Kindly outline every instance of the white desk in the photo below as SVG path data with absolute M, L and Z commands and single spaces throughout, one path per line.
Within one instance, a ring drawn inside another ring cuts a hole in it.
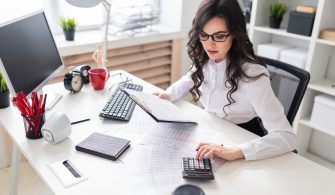
M 43 139 L 37 140 L 29 140 L 25 138 L 23 122 L 18 110 L 12 106 L 0 111 L 0 122 L 5 130 L 14 141 L 12 169 L 17 170 L 12 172 L 12 192 L 15 192 L 19 160 L 19 151 L 23 154 L 41 178 L 55 194 L 65 195 L 86 194 L 169 194 L 178 186 L 189 181 L 181 179 L 181 171 L 154 171 L 142 168 L 149 164 L 151 147 L 139 144 L 146 132 L 146 127 L 142 121 L 147 120 L 149 124 L 155 125 L 155 122 L 137 106 L 130 122 L 126 124 L 113 121 L 101 121 L 97 116 L 107 97 L 108 87 L 102 91 L 93 91 L 90 85 L 85 86 L 80 93 L 72 95 L 67 93 L 61 83 L 47 87 L 46 91 L 58 91 L 65 95 L 52 111 L 60 110 L 66 113 L 71 117 L 77 114 L 87 113 L 92 114 L 93 119 L 88 122 L 73 125 L 71 137 L 57 145 L 46 144 Z M 200 186 L 207 195 L 230 194 L 284 195 L 311 194 L 335 195 L 335 174 L 328 170 L 294 153 L 290 153 L 274 158 L 251 162 L 242 160 L 231 162 L 226 162 L 215 174 L 215 180 L 202 182 L 189 182 Z M 245 142 L 252 139 L 256 136 L 236 126 L 209 114 L 194 105 L 181 101 L 178 106 L 193 116 L 199 123 L 195 130 L 201 136 L 206 130 L 208 133 L 204 140 L 233 145 Z M 112 161 L 75 151 L 75 145 L 84 139 L 93 131 L 104 132 L 108 131 L 108 134 L 126 138 L 131 140 L 131 146 L 121 157 L 122 161 Z M 47 164 L 67 158 L 89 179 L 76 185 L 66 189 L 62 185 L 47 167 Z M 155 87 L 135 78 L 134 82 L 144 85 L 144 90 L 149 92 L 158 91 Z M 138 126 L 138 131 L 133 128 Z

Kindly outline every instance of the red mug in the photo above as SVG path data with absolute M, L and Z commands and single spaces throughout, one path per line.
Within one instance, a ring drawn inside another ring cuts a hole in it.
M 105 84 L 109 77 L 109 73 L 106 69 L 102 68 L 93 68 L 88 71 L 89 75 L 89 78 L 92 85 L 95 91 L 96 90 L 100 90 L 104 89 Z

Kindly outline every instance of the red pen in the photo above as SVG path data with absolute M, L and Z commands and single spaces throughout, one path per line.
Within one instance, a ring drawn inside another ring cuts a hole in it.
M 40 94 L 40 97 L 38 101 L 38 104 L 36 116 L 38 116 L 36 123 L 35 131 L 35 135 L 37 138 L 39 127 L 40 129 L 41 117 L 43 117 L 42 114 L 44 114 L 43 111 L 42 107 L 43 105 L 43 99 L 46 99 L 44 98 L 46 97 L 43 98 L 43 94 Z
M 20 108 L 21 108 L 21 113 L 27 116 L 31 115 L 30 114 L 29 111 L 30 110 L 26 108 L 25 104 L 20 101 L 17 101 L 17 107 Z
M 41 121 L 42 120 L 43 120 L 45 109 L 46 100 L 47 98 L 47 94 L 44 95 L 44 99 L 42 94 L 41 93 L 40 97 L 37 110 L 38 110 L 37 115 L 38 116 L 39 116 L 37 121 L 37 125 L 35 131 L 35 135 L 37 138 L 39 127 L 40 129 Z
M 47 96 L 47 94 L 45 94 L 44 99 L 44 100 L 43 104 L 42 109 L 43 114 L 45 112 L 45 108 Z
M 32 109 L 24 94 L 22 93 L 24 92 L 21 92 L 17 94 L 17 100 L 25 109 L 26 110 L 27 110 L 29 115 L 30 115 L 34 114 L 32 113 Z
M 17 101 L 15 104 L 17 108 L 18 108 L 21 113 L 21 114 L 26 115 L 27 115 L 26 111 Z
M 35 103 L 35 95 L 33 91 L 31 98 L 31 100 L 32 106 L 33 114 L 36 114 Z

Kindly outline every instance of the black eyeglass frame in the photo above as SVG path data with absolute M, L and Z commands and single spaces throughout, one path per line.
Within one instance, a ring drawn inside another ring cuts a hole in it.
M 211 35 L 204 32 L 201 32 L 199 35 L 199 40 L 202 41 L 207 41 L 209 38 L 210 36 L 211 38 L 214 42 L 225 42 L 227 39 L 231 34 L 232 33 L 224 34 L 221 32 L 219 32 L 212 34 Z M 220 34 L 225 36 L 224 40 L 220 41 L 215 40 L 215 36 L 216 34 Z M 201 34 L 206 35 L 207 37 L 206 39 L 202 39 L 200 38 Z

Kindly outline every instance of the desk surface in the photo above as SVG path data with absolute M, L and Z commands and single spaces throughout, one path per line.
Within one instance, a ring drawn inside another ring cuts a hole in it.
M 76 94 L 69 94 L 64 88 L 62 84 L 55 84 L 46 87 L 45 91 L 57 91 L 63 94 L 63 98 L 51 111 L 63 111 L 72 119 L 89 114 L 93 118 L 89 122 L 72 125 L 72 133 L 70 137 L 61 143 L 54 145 L 47 144 L 43 139 L 37 140 L 29 140 L 25 138 L 23 122 L 19 112 L 12 106 L 0 111 L 0 123 L 7 132 L 41 178 L 55 194 L 145 194 L 170 194 L 179 184 L 190 183 L 198 185 L 208 194 L 240 194 L 275 195 L 302 194 L 306 195 L 313 194 L 331 195 L 335 194 L 335 173 L 298 155 L 291 153 L 265 160 L 255 161 L 246 161 L 242 160 L 230 162 L 225 162 L 223 166 L 215 172 L 215 181 L 189 181 L 182 179 L 180 170 L 164 170 L 160 171 L 147 169 L 149 163 L 152 147 L 140 143 L 150 128 L 158 125 L 152 119 L 137 106 L 129 123 L 101 120 L 97 117 L 100 110 L 107 99 L 108 87 L 101 91 L 94 91 L 90 85 L 85 86 L 81 92 Z M 224 120 L 218 118 L 187 102 L 179 102 L 177 105 L 197 120 L 199 124 L 193 130 L 197 136 L 197 140 L 209 141 L 231 145 L 236 145 L 255 138 L 256 136 Z M 131 147 L 121 156 L 120 161 L 111 161 L 75 151 L 75 145 L 93 132 L 102 132 L 131 140 Z M 48 169 L 46 165 L 63 159 L 68 159 L 89 179 L 66 189 Z M 134 77 L 134 83 L 141 83 L 144 87 L 144 91 L 153 92 L 159 89 Z M 109 79 L 108 86 L 112 85 L 115 80 Z

